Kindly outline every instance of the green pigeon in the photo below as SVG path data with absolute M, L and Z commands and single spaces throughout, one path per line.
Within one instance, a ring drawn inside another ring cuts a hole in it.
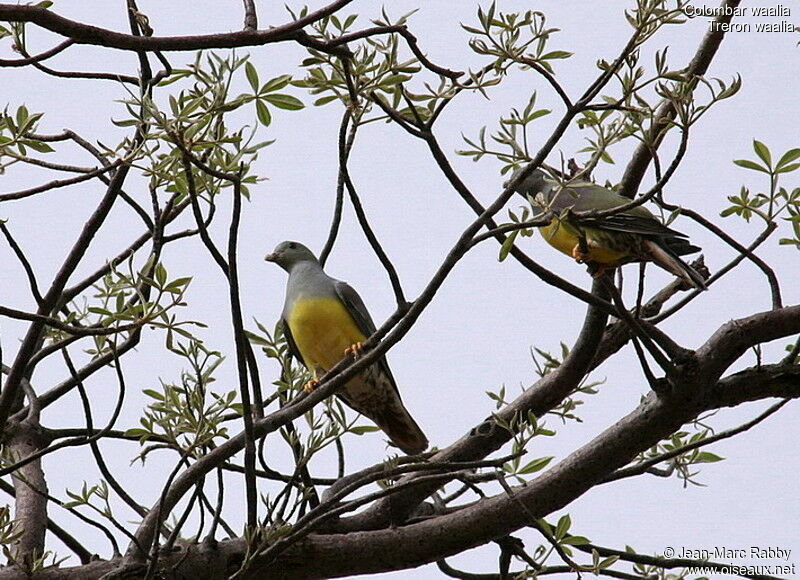
M 608 210 L 629 203 L 630 199 L 590 182 L 575 180 L 562 185 L 550 180 L 542 170 L 536 168 L 515 190 L 555 216 L 549 223 L 538 230 L 551 246 L 583 263 L 587 263 L 595 275 L 602 274 L 605 268 L 612 268 L 631 262 L 652 262 L 682 279 L 691 288 L 706 289 L 704 277 L 679 257 L 701 250 L 688 242 L 687 235 L 665 226 L 645 207 L 637 206 L 613 215 L 596 218 L 574 218 L 573 213 Z
M 315 255 L 303 244 L 292 241 L 283 241 L 265 259 L 277 264 L 289 273 L 282 319 L 290 352 L 310 370 L 314 377 L 306 386 L 306 390 L 312 391 L 321 376 L 347 355 L 359 352 L 361 345 L 375 330 L 375 326 L 361 298 L 351 286 L 326 274 Z M 388 435 L 389 439 L 406 454 L 419 454 L 428 447 L 427 438 L 404 406 L 385 355 L 347 382 L 337 394 L 347 405 L 371 420 Z

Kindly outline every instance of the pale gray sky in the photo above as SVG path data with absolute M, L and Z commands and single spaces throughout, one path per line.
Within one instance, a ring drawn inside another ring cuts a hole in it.
M 435 445 L 446 446 L 485 418 L 494 407 L 484 392 L 504 385 L 511 394 L 535 379 L 530 346 L 558 353 L 560 341 L 571 344 L 583 319 L 584 305 L 531 277 L 511 260 L 498 264 L 496 243 L 489 241 L 469 254 L 457 267 L 412 331 L 388 355 L 406 405 Z M 770 546 L 794 550 L 790 560 L 800 565 L 800 502 L 794 489 L 800 458 L 793 440 L 800 417 L 799 406 L 792 404 L 750 432 L 711 448 L 727 461 L 704 466 L 698 479 L 707 486 L 683 488 L 679 480 L 642 477 L 595 488 L 569 507 L 574 531 L 606 546 L 623 549 L 627 543 L 644 553 L 662 553 L 665 547 Z M 796 34 L 750 32 L 728 34 L 708 75 L 728 81 L 738 73 L 744 81 L 739 95 L 716 106 L 692 131 L 687 157 L 667 189 L 673 200 L 703 212 L 745 244 L 756 235 L 759 225 L 717 216 L 743 183 L 756 192 L 766 186 L 756 173 L 732 165 L 732 159 L 753 158 L 751 140 L 756 137 L 778 154 L 800 144 L 796 109 L 800 75 Z M 298 239 L 318 253 L 327 235 L 334 199 L 337 167 L 336 138 L 341 111 L 333 104 L 294 113 L 278 112 L 264 136 L 278 141 L 262 152 L 256 171 L 269 179 L 256 188 L 243 216 L 240 261 L 245 317 L 273 325 L 282 307 L 286 274 L 262 259 L 282 239 Z M 351 173 L 375 231 L 397 267 L 408 297 L 415 298 L 473 215 L 447 184 L 423 145 L 393 125 L 373 124 L 365 127 L 352 154 Z M 11 109 L 24 102 L 32 112 L 46 112 L 39 131 L 54 133 L 67 126 L 88 138 L 111 144 L 126 132 L 108 122 L 124 112 L 116 101 L 127 96 L 117 83 L 51 79 L 34 70 L 0 69 L 0 83 Z M 556 111 L 535 126 L 534 149 L 545 139 L 561 111 L 558 100 L 537 74 L 516 72 L 488 96 L 462 95 L 441 118 L 437 133 L 455 168 L 482 201 L 492 200 L 502 188 L 498 164 L 490 160 L 475 163 L 454 153 L 485 124 L 491 131 L 511 107 L 524 107 L 530 90 L 538 90 L 540 105 Z M 560 29 L 550 47 L 574 52 L 574 57 L 557 63 L 557 77 L 569 93 L 576 96 L 597 73 L 596 60 L 614 58 L 630 34 L 622 12 L 630 2 L 505 1 L 497 4 L 504 11 L 535 9 L 546 12 L 549 24 Z M 0 205 L 0 219 L 7 219 L 44 281 L 49 280 L 100 191 L 94 184 L 55 191 L 34 199 Z M 634 408 L 648 388 L 632 352 L 613 358 L 592 376 L 607 381 L 580 409 L 584 423 L 559 426 L 557 438 L 535 440 L 529 454 L 562 458 Z M 747 262 L 663 326 L 685 347 L 697 347 L 723 322 L 770 307 L 767 283 Z M 172 276 L 194 275 L 186 315 L 210 323 L 201 336 L 230 355 L 221 375 L 234 387 L 234 362 L 225 288 L 212 262 L 194 241 L 169 248 L 164 258 Z M 398 0 L 387 4 L 392 16 L 420 7 L 409 23 L 423 50 L 436 63 L 456 70 L 486 64 L 466 47 L 469 36 L 458 23 L 475 23 L 475 2 Z M 379 325 L 394 309 L 392 290 L 348 208 L 327 272 L 350 283 L 360 292 Z M 242 21 L 240 1 L 139 1 L 158 35 L 196 34 L 239 29 Z M 138 391 L 175 378 L 181 361 L 162 352 L 162 337 L 147 331 L 141 347 L 123 362 L 130 386 L 123 419 L 132 425 L 146 400 Z M 137 478 L 136 499 L 148 505 L 154 501 L 165 469 L 171 468 L 174 457 L 152 458 L 144 471 L 127 463 L 137 451 L 133 444 L 114 456 L 112 466 L 120 478 Z M 58 69 L 136 71 L 135 56 L 89 47 L 76 47 L 49 62 Z M 707 19 L 665 30 L 650 44 L 642 63 L 651 65 L 653 50 L 669 45 L 669 63 L 676 68 L 686 65 L 707 27 Z M 84 448 L 66 462 L 59 453 L 44 462 L 56 476 L 48 484 L 55 495 L 99 478 Z M 128 30 L 122 5 L 95 1 L 55 3 L 62 15 L 117 30 Z M 304 51 L 287 43 L 249 50 L 263 80 L 284 73 L 298 74 Z M 797 303 L 800 295 L 799 253 L 772 241 L 759 254 L 783 272 L 784 303 Z M 21 273 L 7 247 L 0 244 L 0 303 L 33 311 Z M 521 241 L 521 247 L 548 267 L 586 289 L 591 283 L 583 268 L 548 247 L 538 235 Z M 114 225 L 94 241 L 85 273 L 121 248 L 133 222 L 131 213 L 119 208 L 112 216 Z M 674 224 L 702 247 L 712 272 L 731 258 L 731 250 L 686 219 Z M 349 470 L 379 462 L 385 455 L 383 437 L 373 434 L 345 443 L 355 448 Z M 90 386 L 99 424 L 116 398 L 116 384 L 110 371 Z M 454 558 L 451 563 L 474 572 L 496 571 L 496 549 L 492 546 Z M 767 405 L 759 403 L 721 412 L 709 422 L 718 430 L 750 419 Z M 46 426 L 81 425 L 76 394 L 69 399 L 71 416 L 61 405 L 43 414 Z M 40 182 L 42 173 L 12 170 L 0 180 L 2 193 Z M 25 327 L 3 318 L 1 342 L 6 360 L 12 357 Z M 597 167 L 595 179 L 616 182 L 624 169 L 629 149 L 612 150 L 616 164 Z M 585 136 L 573 128 L 548 161 L 576 156 Z M 287 20 L 281 3 L 259 2 L 261 27 Z M 65 375 L 58 361 L 37 369 L 34 383 L 43 389 Z M 347 11 L 362 14 L 361 24 L 378 15 L 379 3 L 357 0 Z M 434 566 L 394 574 L 398 579 L 439 577 Z M 51 36 L 31 32 L 30 49 L 43 50 L 53 44 Z M 78 535 L 99 550 L 107 547 L 88 528 Z M 263 383 L 276 379 L 276 368 L 260 360 Z M 648 279 L 650 290 L 669 278 L 651 268 Z M 168 55 L 176 68 L 192 59 L 192 54 Z M 789 20 L 799 23 L 800 4 L 786 3 L 793 10 Z M 56 521 L 72 523 L 72 518 L 50 508 Z M 58 162 L 91 163 L 82 157 L 66 158 Z M 784 346 L 778 343 L 765 349 L 773 356 Z M 313 100 L 296 88 L 293 93 L 309 103 Z M 747 17 L 742 22 L 782 20 Z M 227 502 L 235 506 L 236 483 Z M 751 2 L 749 6 L 774 6 L 769 2 Z M 538 539 L 525 535 L 530 548 Z M 785 183 L 797 187 L 796 175 Z

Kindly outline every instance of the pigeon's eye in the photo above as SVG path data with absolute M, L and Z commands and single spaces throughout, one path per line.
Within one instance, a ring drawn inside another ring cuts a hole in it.
M 296 243 L 292 242 L 289 244 L 289 248 L 292 249 L 296 249 Z

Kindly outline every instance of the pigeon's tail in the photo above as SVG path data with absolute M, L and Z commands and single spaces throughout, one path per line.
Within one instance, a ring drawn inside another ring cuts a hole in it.
M 679 237 L 664 237 L 659 240 L 666 249 L 677 256 L 683 256 L 701 251 L 700 247 L 692 245 L 689 241 L 684 238 Z
M 703 290 L 707 289 L 705 282 L 705 278 L 693 268 L 682 260 L 670 247 L 664 244 L 660 244 L 653 240 L 647 240 L 647 247 L 652 260 L 656 264 L 685 281 L 690 287 Z
M 423 452 L 428 446 L 428 441 L 424 433 L 402 404 L 397 405 L 390 405 L 372 419 L 388 436 L 390 440 L 406 454 L 413 455 Z
M 352 408 L 371 420 L 388 436 L 392 443 L 398 447 L 406 454 L 413 455 L 423 452 L 428 447 L 428 439 L 406 409 L 387 366 L 381 362 L 368 367 L 361 375 L 350 380 L 338 395 Z

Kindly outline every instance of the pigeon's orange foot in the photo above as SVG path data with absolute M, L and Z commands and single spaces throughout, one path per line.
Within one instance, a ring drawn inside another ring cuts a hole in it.
M 344 352 L 345 356 L 353 355 L 354 357 L 358 357 L 362 354 L 363 346 L 363 342 L 358 342 L 351 345 L 350 347 L 346 348 Z
M 320 382 L 317 378 L 312 378 L 303 387 L 306 392 L 311 393 L 314 391 Z
M 576 244 L 572 250 L 572 257 L 579 263 L 584 263 L 588 261 L 589 257 L 588 252 L 584 252 L 582 248 L 581 249 L 581 244 Z

